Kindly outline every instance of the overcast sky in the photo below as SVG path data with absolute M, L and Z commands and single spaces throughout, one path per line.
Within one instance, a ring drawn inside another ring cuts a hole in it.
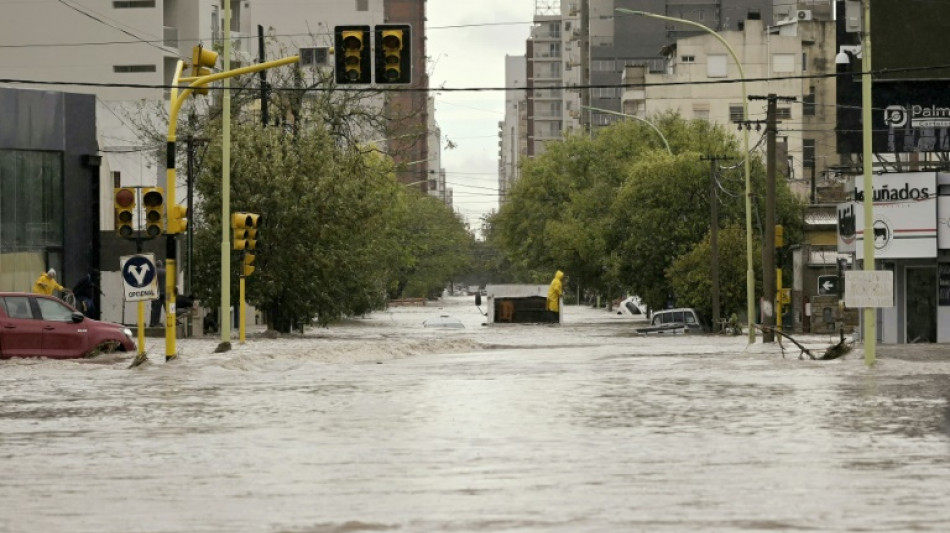
M 446 172 L 447 186 L 453 189 L 455 207 L 476 230 L 480 225 L 480 217 L 498 207 L 498 123 L 504 119 L 505 94 L 501 91 L 438 92 L 437 88 L 503 87 L 505 83 L 505 55 L 523 55 L 533 16 L 535 0 L 480 0 L 476 2 L 460 2 L 456 0 L 428 0 L 427 5 L 427 54 L 429 58 L 430 89 L 435 97 L 436 119 L 443 136 L 442 165 Z M 446 138 L 458 146 L 450 150 L 445 149 Z

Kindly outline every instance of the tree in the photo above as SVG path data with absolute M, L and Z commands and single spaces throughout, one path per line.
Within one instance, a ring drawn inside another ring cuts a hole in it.
M 399 210 L 397 221 L 399 248 L 403 256 L 400 268 L 395 269 L 394 276 L 395 285 L 389 289 L 392 298 L 406 297 L 424 297 L 432 299 L 439 297 L 447 283 L 467 271 L 471 263 L 474 236 L 468 232 L 462 219 L 438 199 L 415 190 L 403 190 L 403 208 Z
M 247 300 L 265 311 L 270 328 L 288 332 L 293 323 L 317 318 L 324 325 L 341 317 L 363 313 L 383 305 L 392 267 L 406 260 L 393 236 L 397 233 L 392 198 L 400 196 L 402 188 L 391 178 L 391 165 L 376 156 L 369 158 L 357 150 L 342 148 L 332 143 L 326 130 L 310 128 L 293 135 L 279 128 L 264 128 L 254 125 L 237 125 L 233 132 L 231 154 L 231 210 L 261 213 L 256 265 L 257 269 L 247 285 Z M 196 184 L 199 217 L 196 229 L 195 292 L 203 299 L 213 301 L 219 298 L 220 246 L 220 147 L 212 145 Z M 236 278 L 237 261 L 232 260 L 232 277 Z
M 675 259 L 666 271 L 666 276 L 677 299 L 677 305 L 681 307 L 693 307 L 699 309 L 707 316 L 712 316 L 712 302 L 709 296 L 712 292 L 711 277 L 711 255 L 710 236 L 708 232 L 702 242 Z M 722 229 L 718 235 L 718 259 L 720 287 L 720 316 L 728 316 L 732 311 L 742 315 L 746 307 L 746 247 L 745 230 L 738 223 L 734 223 Z M 756 241 L 753 256 L 755 272 L 761 271 L 761 246 Z
M 709 154 L 729 156 L 738 163 L 743 158 L 736 137 L 724 127 L 700 120 L 688 121 L 671 112 L 648 118 L 670 143 L 671 155 L 654 129 L 643 122 L 623 121 L 602 129 L 593 141 L 585 136 L 569 136 L 562 141 L 547 144 L 544 153 L 523 163 L 521 179 L 511 189 L 508 200 L 492 220 L 498 231 L 500 246 L 512 263 L 546 277 L 557 267 L 602 295 L 613 286 L 641 296 L 648 305 L 661 308 L 676 291 L 666 273 L 675 260 L 701 243 L 709 231 L 709 167 L 699 156 Z M 743 179 L 738 165 L 734 170 L 724 170 L 719 178 L 720 224 L 726 226 L 745 222 Z M 783 182 L 778 188 L 777 220 L 785 225 L 787 241 L 794 242 L 801 237 L 801 206 Z M 751 154 L 754 209 L 764 202 L 764 170 L 761 161 Z

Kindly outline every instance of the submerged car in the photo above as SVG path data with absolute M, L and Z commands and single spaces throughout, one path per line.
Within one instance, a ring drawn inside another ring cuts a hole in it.
M 636 329 L 637 333 L 643 335 L 667 335 L 708 333 L 710 329 L 702 314 L 694 308 L 677 308 L 675 309 L 667 309 L 655 312 L 651 319 L 650 326 Z
M 53 359 L 75 359 L 89 357 L 97 354 L 116 351 L 132 353 L 137 349 L 130 329 L 122 325 L 90 319 L 72 307 L 54 297 L 38 294 L 14 292 L 0 292 L 0 360 L 16 357 L 43 357 Z

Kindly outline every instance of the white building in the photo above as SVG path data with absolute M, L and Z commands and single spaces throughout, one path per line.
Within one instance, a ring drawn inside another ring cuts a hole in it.
M 520 176 L 520 162 L 526 154 L 527 97 L 523 89 L 526 85 L 526 56 L 515 56 L 505 55 L 505 87 L 510 89 L 506 91 L 505 102 L 505 116 L 503 121 L 499 122 L 499 202 L 504 202 L 508 192 Z

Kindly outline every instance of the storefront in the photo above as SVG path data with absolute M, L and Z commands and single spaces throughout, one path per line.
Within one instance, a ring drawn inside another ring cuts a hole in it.
M 838 204 L 838 252 L 853 255 L 855 268 L 863 268 L 865 238 L 873 239 L 876 269 L 893 271 L 894 306 L 878 309 L 878 341 L 885 343 L 917 343 L 950 342 L 950 226 L 946 223 L 950 215 L 950 196 L 941 196 L 943 187 L 950 191 L 950 174 L 930 172 L 880 174 L 873 176 L 873 225 L 867 232 L 864 227 L 864 202 L 867 197 L 860 176 L 856 181 L 851 202 Z

